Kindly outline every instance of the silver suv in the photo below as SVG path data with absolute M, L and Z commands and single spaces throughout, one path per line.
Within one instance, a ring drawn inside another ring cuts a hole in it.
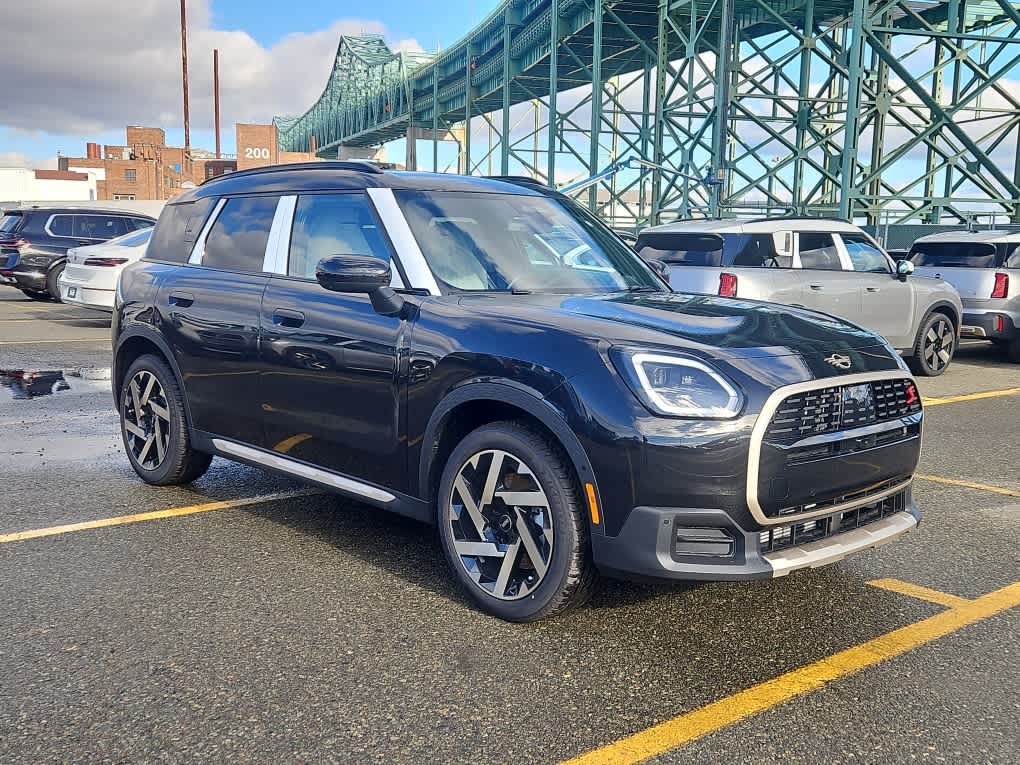
M 929 235 L 916 240 L 908 255 L 918 274 L 945 279 L 957 289 L 963 301 L 962 335 L 988 339 L 1005 347 L 1011 360 L 1020 363 L 1020 231 L 991 231 L 974 232 L 948 232 Z
M 910 278 L 914 266 L 909 262 L 895 263 L 868 234 L 847 221 L 818 218 L 775 218 L 755 220 L 703 220 L 672 223 L 643 230 L 634 248 L 647 260 L 670 264 L 670 285 L 681 291 L 746 298 L 803 307 L 841 317 L 883 335 L 908 361 L 916 374 L 936 377 L 946 370 L 955 352 L 963 307 L 958 293 L 947 281 L 931 278 Z

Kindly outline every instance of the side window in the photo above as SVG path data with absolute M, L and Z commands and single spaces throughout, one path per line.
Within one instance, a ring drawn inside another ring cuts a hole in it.
M 857 234 L 841 234 L 844 243 L 853 266 L 853 270 L 857 272 L 884 273 L 890 273 L 891 269 L 886 258 L 882 252 L 864 236 Z
M 314 278 L 316 266 L 321 259 L 335 255 L 360 255 L 373 256 L 389 262 L 391 258 L 389 247 L 378 225 L 367 196 L 360 193 L 301 195 L 297 202 L 293 221 L 287 272 L 291 276 Z
M 49 231 L 52 235 L 69 237 L 73 236 L 73 216 L 69 215 L 53 215 L 50 220 L 48 226 Z
M 728 252 L 724 252 L 724 264 L 746 267 L 758 267 L 787 268 L 791 266 L 792 257 L 781 257 L 776 250 L 774 238 L 770 235 L 752 235 L 747 234 L 727 240 L 725 249 L 729 251 L 729 244 L 733 244 L 733 258 L 727 257 Z
M 104 241 L 122 235 L 128 231 L 124 218 L 117 216 L 95 215 L 79 215 L 74 215 L 74 236 L 78 238 L 86 238 Z
M 228 199 L 206 237 L 202 266 L 228 270 L 250 272 L 258 272 L 262 270 L 267 242 L 278 202 L 279 196 L 266 197 L 241 197 Z
M 141 230 L 150 227 L 154 225 L 152 221 L 147 219 L 131 218 L 130 221 L 130 226 L 135 230 Z
M 1020 244 L 1011 244 L 1007 246 L 1007 256 L 1004 263 L 1004 267 L 1010 269 L 1020 269 Z
M 843 269 L 834 240 L 831 234 L 827 234 L 808 232 L 800 232 L 799 237 L 799 249 L 802 268 L 818 270 L 831 270 L 838 271 Z
M 150 244 L 147 250 L 146 259 L 178 263 L 186 263 L 199 232 L 216 201 L 214 198 L 206 198 L 190 203 L 166 204 L 152 233 Z

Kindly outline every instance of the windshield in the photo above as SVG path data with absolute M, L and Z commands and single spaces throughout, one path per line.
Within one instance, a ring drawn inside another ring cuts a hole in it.
M 141 230 L 130 233 L 109 241 L 108 244 L 114 244 L 118 246 L 132 247 L 142 245 L 148 242 L 152 234 L 152 226 Z
M 14 233 L 22 220 L 22 216 L 19 214 L 7 214 L 0 217 L 0 232 L 5 233 Z
M 912 247 L 909 258 L 916 266 L 931 267 L 992 268 L 996 267 L 996 250 L 993 245 L 980 242 L 918 242 Z
M 581 293 L 609 292 L 641 289 L 665 291 L 664 283 L 622 242 L 589 213 L 570 201 L 540 196 L 486 193 L 397 191 L 395 195 L 424 256 L 438 282 L 450 291 L 539 291 Z

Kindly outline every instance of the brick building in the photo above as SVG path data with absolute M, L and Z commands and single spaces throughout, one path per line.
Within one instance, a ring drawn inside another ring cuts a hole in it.
M 213 177 L 237 170 L 272 164 L 315 160 L 312 153 L 278 152 L 277 133 L 274 125 L 236 124 L 237 157 L 225 156 L 218 158 L 210 151 L 167 146 L 164 130 L 160 128 L 135 126 L 126 127 L 126 144 L 100 146 L 95 143 L 87 144 L 85 157 L 59 157 L 59 170 L 65 172 L 92 173 L 96 178 L 96 197 L 101 200 L 166 200 Z

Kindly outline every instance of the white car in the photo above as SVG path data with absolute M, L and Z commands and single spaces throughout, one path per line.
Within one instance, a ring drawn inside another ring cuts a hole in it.
M 58 282 L 62 302 L 109 312 L 113 310 L 115 293 L 119 276 L 127 264 L 140 260 L 144 255 L 153 230 L 152 227 L 130 233 L 97 245 L 69 249 L 67 253 L 67 264 Z

